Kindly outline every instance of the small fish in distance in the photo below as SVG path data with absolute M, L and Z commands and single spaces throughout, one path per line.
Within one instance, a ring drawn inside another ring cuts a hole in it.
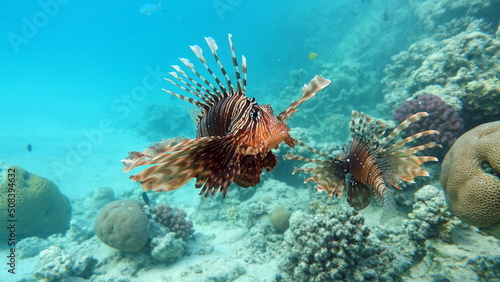
M 225 196 L 231 183 L 235 183 L 244 188 L 258 185 L 262 171 L 272 171 L 278 163 L 278 158 L 271 150 L 276 148 L 283 142 L 292 148 L 296 141 L 289 135 L 290 128 L 285 124 L 289 117 L 298 111 L 297 107 L 328 85 L 330 81 L 316 75 L 309 83 L 302 88 L 303 94 L 281 113 L 275 116 L 270 105 L 259 105 L 254 98 L 246 97 L 247 69 L 246 57 L 241 57 L 241 73 L 239 63 L 236 57 L 230 34 L 229 41 L 236 81 L 231 81 L 216 52 L 218 47 L 212 38 L 205 38 L 207 43 L 223 77 L 222 81 L 208 65 L 199 45 L 190 47 L 215 82 L 211 82 L 197 71 L 192 63 L 186 59 L 179 59 L 194 75 L 190 76 L 179 66 L 173 65 L 175 71 L 168 73 L 174 78 L 166 80 L 197 98 L 193 98 L 163 89 L 168 93 L 197 107 L 194 118 L 197 128 L 196 139 L 176 138 L 156 143 L 143 152 L 130 152 L 128 158 L 123 160 L 125 173 L 141 165 L 154 165 L 131 177 L 135 182 L 140 182 L 144 190 L 169 191 L 177 189 L 184 185 L 192 178 L 196 178 L 195 188 L 201 188 L 200 194 L 213 195 L 220 191 Z
M 142 6 L 139 11 L 141 14 L 148 15 L 148 16 L 154 13 L 159 10 L 165 11 L 164 10 L 164 8 L 162 6 L 162 2 L 160 1 L 157 5 L 153 4 L 147 3 Z
M 335 195 L 340 198 L 346 191 L 348 204 L 357 210 L 363 209 L 369 205 L 372 195 L 379 204 L 383 206 L 385 211 L 391 209 L 395 206 L 392 197 L 391 186 L 401 190 L 398 184 L 400 180 L 413 183 L 415 177 L 429 175 L 421 165 L 426 162 L 439 160 L 430 156 L 416 156 L 415 154 L 425 149 L 442 146 L 433 142 L 409 148 L 403 148 L 406 144 L 427 135 L 440 134 L 435 130 L 429 130 L 420 132 L 396 142 L 399 133 L 415 122 L 428 115 L 426 112 L 420 112 L 411 116 L 401 123 L 389 134 L 385 137 L 386 127 L 381 120 L 373 120 L 370 116 L 353 111 L 350 125 L 351 141 L 344 146 L 339 156 L 332 156 L 310 147 L 297 139 L 297 144 L 319 155 L 325 159 L 311 159 L 288 153 L 283 157 L 287 160 L 298 160 L 320 165 L 316 167 L 296 168 L 293 173 L 303 171 L 314 175 L 303 182 L 313 181 L 317 183 L 317 191 L 326 190 L 330 196 Z
M 27 151 L 30 152 L 32 151 L 32 146 L 33 145 L 29 144 L 27 146 Z

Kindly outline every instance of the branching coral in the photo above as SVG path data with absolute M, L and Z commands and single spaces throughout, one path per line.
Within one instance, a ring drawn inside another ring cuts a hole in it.
M 443 100 L 447 101 L 451 98 L 460 99 L 465 118 L 474 122 L 499 119 L 498 110 L 500 106 L 500 82 L 498 78 L 498 74 L 500 67 L 500 41 L 495 35 L 489 34 L 481 30 L 481 25 L 473 21 L 469 26 L 468 30 L 440 41 L 430 38 L 422 40 L 411 45 L 409 49 L 392 58 L 394 64 L 388 66 L 385 70 L 387 76 L 382 80 L 386 86 L 384 90 L 385 94 L 385 107 L 394 108 L 400 103 L 401 99 L 405 99 L 413 95 L 432 94 L 440 96 Z M 435 90 L 438 85 L 443 91 L 430 91 L 431 87 Z
M 170 230 L 168 231 L 176 234 L 175 238 L 181 238 L 185 241 L 190 236 L 194 233 L 193 224 L 191 220 L 186 220 L 186 215 L 185 211 L 180 209 L 174 208 L 167 204 L 160 204 L 152 210 L 154 220 Z
M 284 272 L 282 279 L 286 280 L 291 279 L 298 281 L 316 281 L 382 279 L 387 272 L 385 270 L 393 259 L 392 254 L 380 246 L 371 243 L 368 237 L 370 231 L 364 223 L 364 218 L 355 211 L 342 209 L 326 214 L 314 216 L 298 212 L 293 213 L 290 222 L 290 227 L 285 234 L 285 259 L 281 266 Z
M 457 218 L 453 216 L 446 206 L 444 198 L 436 187 L 427 185 L 419 189 L 415 194 L 415 202 L 413 206 L 413 211 L 407 216 L 411 219 L 405 222 L 405 228 L 410 239 L 415 241 L 420 244 L 430 238 L 435 238 L 437 237 L 450 243 L 451 239 L 451 233 L 454 227 L 461 223 Z

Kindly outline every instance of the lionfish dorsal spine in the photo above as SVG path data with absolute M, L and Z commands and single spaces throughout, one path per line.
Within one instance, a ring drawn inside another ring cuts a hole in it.
M 201 109 L 204 107 L 204 104 L 201 102 L 195 99 L 182 95 L 178 94 L 167 89 L 161 89 L 164 91 L 180 99 L 190 103 L 196 106 Z M 188 91 L 182 86 L 176 83 L 169 79 L 165 79 L 168 81 L 182 89 Z
M 242 83 L 241 76 L 237 59 L 232 39 L 232 34 L 228 34 L 229 43 L 230 47 L 233 65 L 235 69 L 235 73 L 237 85 L 237 91 L 243 93 L 247 92 L 246 91 L 244 84 L 243 86 Z M 246 66 L 245 67 L 245 71 L 244 75 L 246 76 Z M 246 64 L 246 60 L 245 63 Z
M 178 65 L 172 65 L 172 67 L 176 72 L 180 73 L 183 77 L 187 79 L 195 85 L 192 85 L 186 82 L 181 79 L 182 82 L 187 85 L 193 90 L 193 94 L 207 102 L 214 102 L 214 98 L 209 89 L 208 89 L 197 81 L 192 78 L 185 73 Z M 180 58 L 181 62 L 190 69 L 199 77 L 201 76 L 196 71 L 193 64 L 189 62 L 189 60 L 188 59 Z M 207 83 L 203 78 L 201 79 L 206 83 Z M 205 84 L 208 85 L 210 88 L 210 84 Z M 197 87 L 193 86 L 196 85 Z
M 214 98 L 219 97 L 221 96 L 221 92 L 209 81 L 207 79 L 197 72 L 194 66 L 189 60 L 184 58 L 180 58 L 179 60 L 195 74 L 199 79 L 203 81 L 203 83 L 212 89 L 213 92 L 209 92 L 211 91 L 205 87 L 201 86 L 200 87 L 206 91 L 207 95 Z M 202 49 L 197 46 L 190 46 L 193 51 L 193 47 L 197 47 L 201 50 Z M 195 54 L 197 54 L 196 51 Z
M 246 90 L 247 78 L 247 63 L 246 58 L 243 54 L 242 57 L 242 70 L 243 76 L 242 83 L 242 87 L 244 91 Z
M 440 133 L 436 130 L 425 130 L 427 131 L 420 132 L 407 137 L 398 142 L 395 143 L 387 148 L 386 149 L 385 151 L 389 153 L 398 151 L 401 148 L 408 143 L 420 138 L 423 136 L 432 135 L 437 135 Z M 432 147 L 438 146 L 436 143 L 432 142 L 433 143 Z M 427 143 L 430 144 L 432 143 Z
M 207 64 L 207 60 L 203 56 L 203 50 L 200 46 L 196 45 L 192 46 L 189 46 L 193 52 L 203 65 L 205 68 L 215 81 L 219 87 L 219 89 L 216 88 L 216 87 L 200 74 L 199 73 L 195 74 L 200 78 L 208 85 L 213 89 L 216 94 L 217 92 L 217 96 L 220 96 L 226 93 L 226 89 L 219 79 L 212 70 Z
M 390 143 L 393 139 L 399 135 L 399 133 L 405 129 L 413 123 L 419 120 L 423 117 L 429 116 L 427 112 L 419 112 L 409 117 L 401 123 L 387 136 L 385 140 L 386 144 Z
M 210 99 L 199 89 L 195 87 L 186 81 L 181 77 L 177 74 L 180 74 L 185 77 L 186 77 L 190 80 L 193 80 L 192 79 L 186 76 L 184 72 L 184 71 L 181 70 L 179 66 L 173 65 L 172 67 L 177 71 L 175 72 L 169 72 L 169 76 L 170 75 L 185 85 L 181 85 L 170 79 L 166 78 L 163 78 L 167 81 L 182 89 L 187 92 L 191 93 L 202 100 L 202 101 L 206 103 L 210 102 Z M 182 97 L 183 95 L 178 94 Z
M 228 89 L 229 89 L 229 93 L 235 93 L 234 88 L 230 79 L 216 52 L 218 48 L 218 47 L 214 39 L 210 37 L 205 37 L 205 39 L 217 64 L 220 70 L 224 76 L 227 84 L 227 89 L 224 87 L 222 83 L 213 72 L 205 63 L 205 65 L 216 81 L 220 88 L 223 93 L 228 93 Z

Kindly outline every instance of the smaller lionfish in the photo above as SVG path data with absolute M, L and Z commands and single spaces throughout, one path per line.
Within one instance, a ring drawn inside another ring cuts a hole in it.
M 326 190 L 330 196 L 335 195 L 340 198 L 345 190 L 347 194 L 347 202 L 358 211 L 368 206 L 371 200 L 371 194 L 385 209 L 394 206 L 390 186 L 401 189 L 397 182 L 401 180 L 413 183 L 416 176 L 429 176 L 428 172 L 421 167 L 422 163 L 439 160 L 430 156 L 415 156 L 416 153 L 429 148 L 442 147 L 434 142 L 409 148 L 402 147 L 408 143 L 426 135 L 439 134 L 437 130 L 428 130 L 413 135 L 396 142 L 395 138 L 411 124 L 428 115 L 426 112 L 420 112 L 411 116 L 401 123 L 389 134 L 385 137 L 386 127 L 380 119 L 373 121 L 370 116 L 353 111 L 350 125 L 351 141 L 344 146 L 340 155 L 333 157 L 311 147 L 296 139 L 297 144 L 321 156 L 326 159 L 310 159 L 288 153 L 284 158 L 314 163 L 320 166 L 305 168 L 296 168 L 293 173 L 301 171 L 315 175 L 305 180 L 304 183 L 311 181 L 316 182 L 318 191 Z
M 303 89 L 302 96 L 276 117 L 270 105 L 258 105 L 253 98 L 245 96 L 247 67 L 244 55 L 241 61 L 242 76 L 240 72 L 231 37 L 229 34 L 229 42 L 236 79 L 235 83 L 231 81 L 216 52 L 218 47 L 212 38 L 205 38 L 213 56 L 224 78 L 226 85 L 222 83 L 209 66 L 199 46 L 191 46 L 191 49 L 215 82 L 211 82 L 195 70 L 194 65 L 186 59 L 179 59 L 194 74 L 191 78 L 178 65 L 172 65 L 175 71 L 168 73 L 174 78 L 166 80 L 197 98 L 193 98 L 163 89 L 168 93 L 188 102 L 197 107 L 193 118 L 197 126 L 197 135 L 195 139 L 175 138 L 156 143 L 143 152 L 130 152 L 128 158 L 123 160 L 125 173 L 138 166 L 148 165 L 152 166 L 131 177 L 133 181 L 140 182 L 144 190 L 167 191 L 178 189 L 191 179 L 196 178 L 195 188 L 201 188 L 200 194 L 211 195 L 218 191 L 225 196 L 231 182 L 245 188 L 257 185 L 263 171 L 273 171 L 279 160 L 271 150 L 276 148 L 283 142 L 294 148 L 295 141 L 290 135 L 286 120 L 298 110 L 298 106 L 312 97 L 319 91 L 331 82 L 317 75 Z

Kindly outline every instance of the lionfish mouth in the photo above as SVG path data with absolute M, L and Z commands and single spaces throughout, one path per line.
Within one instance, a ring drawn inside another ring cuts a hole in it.
M 192 95 L 191 97 L 164 89 L 164 91 L 196 107 L 194 118 L 197 128 L 197 137 L 192 139 L 179 139 L 157 143 L 144 152 L 130 152 L 128 157 L 124 162 L 126 173 L 137 166 L 154 165 L 130 177 L 133 180 L 139 182 L 144 190 L 165 191 L 175 190 L 186 184 L 191 178 L 196 178 L 195 188 L 201 188 L 200 194 L 211 195 L 219 191 L 225 196 L 229 186 L 233 182 L 242 187 L 248 187 L 257 185 L 263 172 L 273 170 L 279 161 L 271 150 L 283 142 L 290 146 L 294 146 L 294 140 L 289 134 L 290 130 L 286 124 L 287 119 L 296 112 L 299 106 L 329 84 L 329 80 L 316 75 L 302 90 L 303 94 L 284 111 L 275 117 L 270 107 L 260 105 L 245 95 L 246 88 L 247 66 L 246 59 L 243 55 L 239 61 L 236 57 L 231 34 L 228 38 L 236 80 L 232 81 L 219 59 L 217 52 L 218 46 L 212 38 L 204 38 L 221 73 L 218 77 L 208 65 L 202 49 L 198 46 L 190 46 L 193 52 L 210 76 L 205 78 L 195 69 L 195 65 L 187 59 L 179 59 L 184 66 L 172 65 L 174 71 L 169 73 L 172 78 L 164 78 L 180 89 Z

